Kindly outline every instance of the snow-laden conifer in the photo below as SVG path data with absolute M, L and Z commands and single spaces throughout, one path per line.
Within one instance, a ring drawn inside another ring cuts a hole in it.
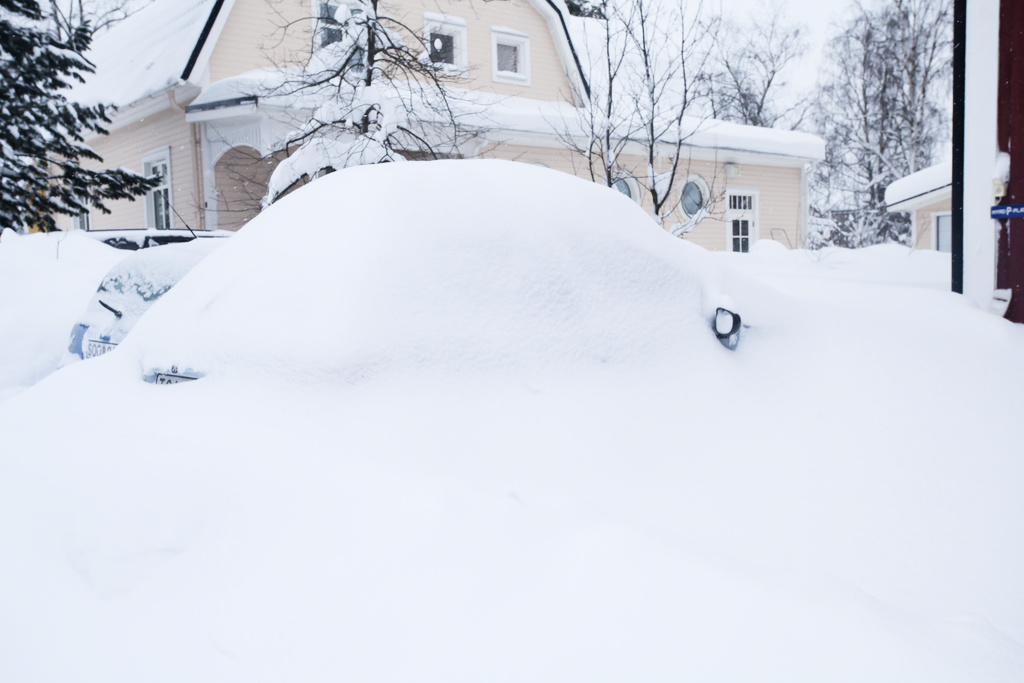
M 66 94 L 75 82 L 80 82 L 95 69 L 84 55 L 92 40 L 92 30 L 88 21 L 73 27 L 66 36 L 58 36 L 36 0 L 0 0 L 0 226 L 22 230 L 33 227 L 43 230 L 56 229 L 55 214 L 78 215 L 92 208 L 108 213 L 105 201 L 135 197 L 150 188 L 154 182 L 126 169 L 98 170 L 83 167 L 83 161 L 103 161 L 84 141 L 88 133 L 106 133 L 102 125 L 110 123 L 105 106 L 84 106 L 69 100 Z

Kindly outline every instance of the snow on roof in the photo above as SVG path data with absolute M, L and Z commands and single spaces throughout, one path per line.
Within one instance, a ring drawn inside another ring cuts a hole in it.
M 156 0 L 96 39 L 86 57 L 96 65 L 96 73 L 86 77 L 86 82 L 73 89 L 72 99 L 84 104 L 111 104 L 125 106 L 186 79 L 202 45 L 206 25 L 215 13 L 222 10 L 222 0 Z
M 802 158 L 819 161 L 824 159 L 824 140 L 815 135 L 794 131 L 779 130 L 688 116 L 683 119 L 682 132 L 685 146 L 724 150 L 732 150 Z M 518 97 L 495 97 L 493 102 L 488 102 L 481 116 L 496 129 L 553 135 L 568 132 L 581 136 L 586 135 L 580 116 L 580 110 L 565 102 L 545 102 Z M 669 143 L 675 142 L 666 135 L 662 142 Z
M 693 131 L 686 143 L 695 146 L 729 150 L 750 151 L 768 154 L 804 158 L 821 162 L 825 157 L 825 142 L 821 137 L 803 132 L 761 127 L 694 117 L 688 117 L 684 122 L 684 130 Z
M 948 160 L 939 164 L 920 170 L 890 184 L 886 190 L 885 200 L 889 210 L 910 210 L 917 207 L 911 200 L 922 199 L 927 202 L 938 198 L 926 196 L 940 190 L 951 187 L 952 179 L 952 162 Z
M 521 97 L 502 96 L 482 91 L 470 91 L 450 87 L 451 103 L 462 125 L 490 130 L 557 136 L 567 134 L 586 136 L 579 110 L 570 103 L 562 101 L 544 101 Z M 686 146 L 725 150 L 734 150 L 820 161 L 824 159 L 825 145 L 823 138 L 808 133 L 765 128 L 696 117 L 686 117 L 682 123 Z M 252 107 L 252 98 L 256 99 L 258 106 L 313 110 L 319 103 L 312 97 L 296 92 L 291 84 L 298 81 L 296 72 L 271 68 L 254 70 L 211 84 L 188 106 L 190 112 L 244 104 Z M 410 93 L 399 93 L 395 95 L 409 102 L 418 95 Z M 431 112 L 431 107 L 423 106 L 422 112 Z
M 217 81 L 204 88 L 201 94 L 189 104 L 189 110 L 196 110 L 208 108 L 215 108 L 220 104 L 226 104 L 236 100 L 256 97 L 264 104 L 270 106 L 303 106 L 302 102 L 293 96 L 285 94 L 289 80 L 297 78 L 298 71 L 270 67 L 251 70 L 242 74 Z

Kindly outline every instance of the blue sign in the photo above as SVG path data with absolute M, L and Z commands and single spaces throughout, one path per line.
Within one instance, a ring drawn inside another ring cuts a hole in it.
M 995 206 L 991 207 L 991 219 L 1002 219 L 1024 217 L 1024 204 L 1018 204 L 1016 205 L 1009 205 Z

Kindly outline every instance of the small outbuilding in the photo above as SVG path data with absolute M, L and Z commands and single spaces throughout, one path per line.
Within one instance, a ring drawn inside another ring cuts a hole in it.
M 923 169 L 894 182 L 887 188 L 885 197 L 888 212 L 910 213 L 912 232 L 912 246 L 918 249 L 929 249 L 945 252 L 952 252 L 952 162 L 945 162 Z

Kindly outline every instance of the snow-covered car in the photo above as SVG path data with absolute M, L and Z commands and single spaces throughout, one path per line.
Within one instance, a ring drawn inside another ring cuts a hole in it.
M 175 243 L 189 242 L 198 239 L 202 240 L 222 238 L 231 236 L 233 232 L 221 230 L 212 230 L 194 231 L 190 229 L 163 229 L 150 228 L 144 229 L 91 230 L 84 233 L 90 237 L 116 248 L 132 251 Z
M 146 311 L 205 257 L 224 243 L 223 239 L 209 238 L 142 249 L 118 262 L 104 277 L 85 311 L 72 329 L 68 350 L 62 364 L 105 354 L 117 346 Z
M 513 162 L 419 163 L 345 169 L 281 200 L 247 225 L 228 247 L 200 266 L 136 332 L 132 348 L 145 347 L 144 374 L 148 381 L 176 366 L 208 376 L 226 372 L 352 372 L 351 365 L 372 366 L 383 355 L 389 367 L 455 362 L 536 365 L 567 357 L 609 360 L 654 346 L 671 355 L 692 344 L 735 347 L 741 324 L 752 321 L 744 300 L 702 249 L 667 235 L 639 207 L 617 192 L 564 174 Z M 392 186 L 406 188 L 402 203 L 380 199 Z M 461 185 L 457 195 L 447 185 L 453 178 Z

